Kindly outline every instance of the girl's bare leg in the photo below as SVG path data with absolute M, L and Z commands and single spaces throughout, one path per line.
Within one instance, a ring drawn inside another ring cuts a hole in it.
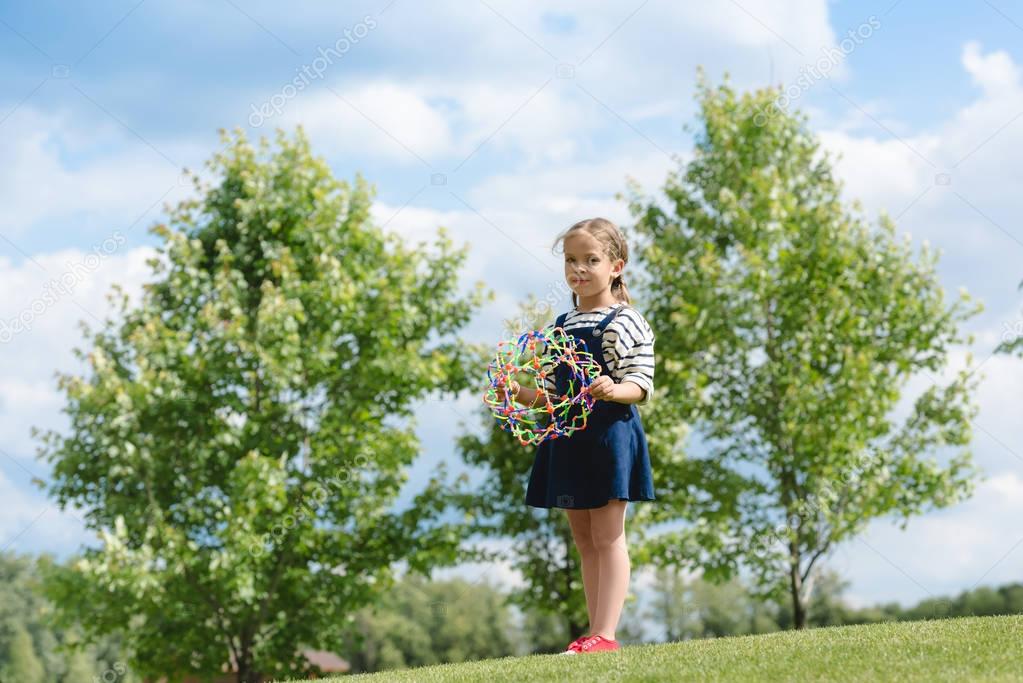
M 572 510 L 566 509 L 575 544 L 581 556 L 582 575 L 587 606 L 590 630 L 586 635 L 594 635 L 595 612 L 597 605 L 600 566 L 598 553 L 593 542 L 590 515 L 591 510 L 585 509 Z
M 610 500 L 606 506 L 589 510 L 592 542 L 598 557 L 597 592 L 598 598 L 595 613 L 591 613 L 591 635 L 599 635 L 610 640 L 615 640 L 615 632 L 628 591 L 630 578 L 630 564 L 624 527 L 627 500 Z

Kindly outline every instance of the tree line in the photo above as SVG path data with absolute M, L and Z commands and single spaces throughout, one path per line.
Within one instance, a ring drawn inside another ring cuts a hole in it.
M 431 580 L 409 573 L 376 603 L 359 609 L 350 625 L 351 634 L 337 651 L 351 666 L 351 673 L 371 672 L 491 658 L 560 651 L 571 630 L 570 617 L 532 609 L 522 610 L 506 591 L 486 581 Z M 129 654 L 120 638 L 108 637 L 86 647 L 75 647 L 82 634 L 57 627 L 52 620 L 53 607 L 40 592 L 40 581 L 54 566 L 52 558 L 0 554 L 0 680 L 28 683 L 142 683 L 129 666 Z M 626 643 L 660 642 L 766 633 L 791 628 L 791 609 L 785 602 L 764 601 L 739 577 L 718 584 L 698 578 L 684 578 L 679 571 L 656 570 L 649 594 L 640 609 L 628 611 L 619 632 Z M 808 626 L 816 627 L 912 620 L 1023 613 L 1023 582 L 971 589 L 954 596 L 933 596 L 905 608 L 896 602 L 853 609 L 842 597 L 847 585 L 836 573 L 825 570 L 817 581 L 808 606 Z

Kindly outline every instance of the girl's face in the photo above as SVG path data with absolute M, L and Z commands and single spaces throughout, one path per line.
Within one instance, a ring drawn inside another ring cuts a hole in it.
M 624 266 L 624 260 L 611 261 L 606 253 L 604 245 L 597 239 L 585 231 L 576 230 L 564 239 L 564 263 L 566 280 L 572 289 L 580 298 L 598 295 L 610 287 L 612 280 L 621 273 Z

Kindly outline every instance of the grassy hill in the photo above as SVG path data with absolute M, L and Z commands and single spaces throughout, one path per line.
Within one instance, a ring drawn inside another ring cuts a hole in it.
M 329 679 L 338 682 L 414 681 L 426 683 L 478 681 L 679 681 L 1023 681 L 1023 615 L 996 617 L 976 617 L 826 628 L 804 631 L 627 647 L 619 652 L 577 656 L 542 655 L 445 665 Z

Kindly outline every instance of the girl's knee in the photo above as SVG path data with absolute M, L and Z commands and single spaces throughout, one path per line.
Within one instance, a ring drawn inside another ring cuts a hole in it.
M 592 531 L 589 517 L 588 510 L 566 510 L 573 539 L 577 549 L 581 554 L 585 554 L 594 550 L 592 542 Z
M 593 546 L 598 552 L 612 548 L 626 548 L 626 539 L 624 530 L 605 531 L 597 529 L 593 529 L 591 535 L 591 542 Z

